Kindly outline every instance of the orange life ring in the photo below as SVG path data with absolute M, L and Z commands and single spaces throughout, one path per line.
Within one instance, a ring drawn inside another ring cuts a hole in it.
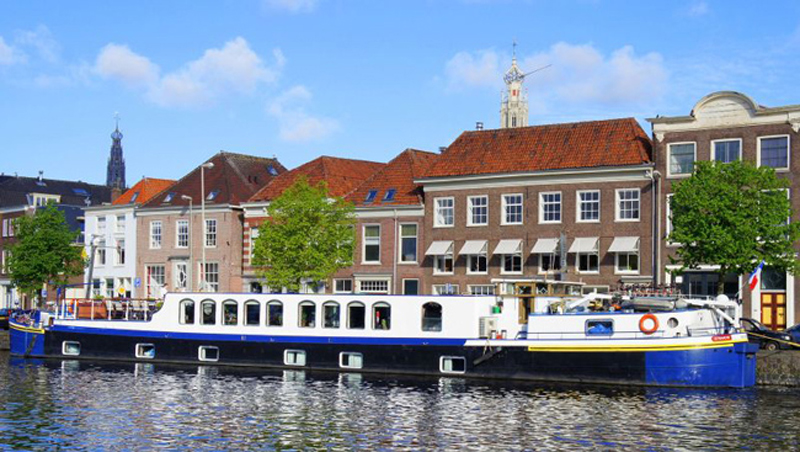
M 650 313 L 649 313 L 642 316 L 639 323 L 639 327 L 641 332 L 647 335 L 651 335 L 657 331 L 659 327 L 659 322 L 656 316 Z M 648 329 L 645 325 L 646 320 L 652 320 L 652 327 Z

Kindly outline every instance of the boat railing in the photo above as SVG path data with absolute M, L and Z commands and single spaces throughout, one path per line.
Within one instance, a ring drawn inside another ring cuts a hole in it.
M 560 331 L 546 332 L 526 331 L 520 332 L 519 339 L 538 340 L 556 340 L 583 339 L 594 338 L 599 339 L 611 337 L 627 337 L 637 339 L 645 339 L 671 337 L 694 337 L 713 336 L 719 334 L 728 334 L 736 331 L 726 327 L 714 326 L 712 327 L 690 327 L 678 334 L 671 336 L 665 336 L 667 330 L 662 328 L 657 330 L 651 334 L 647 334 L 638 329 L 628 330 L 614 330 L 606 334 L 590 334 L 586 331 Z
M 158 309 L 158 301 L 153 299 L 114 298 L 110 299 L 67 298 L 62 300 L 56 315 L 58 319 L 102 320 L 149 321 Z

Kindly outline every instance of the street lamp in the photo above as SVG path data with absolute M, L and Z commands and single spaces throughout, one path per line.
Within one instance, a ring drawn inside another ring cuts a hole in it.
M 186 195 L 182 195 L 180 199 L 189 200 L 189 218 L 190 222 L 189 227 L 189 233 L 188 237 L 189 245 L 189 250 L 190 254 L 189 259 L 189 272 L 188 276 L 189 280 L 189 290 L 194 292 L 193 265 L 194 265 L 193 258 L 193 243 L 192 239 L 193 223 L 193 197 Z
M 100 234 L 91 234 L 89 240 L 89 244 L 90 252 L 89 258 L 90 260 L 88 269 L 87 282 L 85 293 L 85 299 L 91 299 L 91 291 L 93 284 L 93 275 L 95 256 L 96 248 L 95 239 L 102 237 L 104 237 Z
M 205 242 L 207 233 L 206 228 L 207 228 L 205 216 L 205 201 L 206 197 L 204 185 L 204 169 L 210 169 L 214 168 L 213 162 L 207 162 L 201 165 L 201 212 L 203 232 L 201 239 L 202 262 L 201 271 L 201 278 L 202 282 L 200 291 L 205 292 L 207 288 L 206 281 L 206 269 Z

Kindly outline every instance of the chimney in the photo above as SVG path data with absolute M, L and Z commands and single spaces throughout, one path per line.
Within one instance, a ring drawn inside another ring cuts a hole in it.
M 111 202 L 113 203 L 116 199 L 120 197 L 123 192 L 121 188 L 117 185 L 115 183 L 115 185 L 111 190 Z
M 480 130 L 479 131 L 484 129 L 484 125 L 483 122 L 479 122 L 481 121 L 477 122 L 476 123 L 476 130 Z
M 40 181 L 40 183 L 43 179 L 43 172 L 44 172 L 43 170 L 39 170 L 38 175 L 39 173 L 38 177 L 38 181 Z
M 445 147 L 447 146 L 440 146 L 439 148 L 439 152 L 440 154 L 445 152 L 447 148 Z

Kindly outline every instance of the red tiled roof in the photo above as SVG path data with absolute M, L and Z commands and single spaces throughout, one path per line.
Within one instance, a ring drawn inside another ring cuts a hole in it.
M 471 175 L 544 171 L 548 170 L 646 164 L 651 162 L 651 142 L 634 117 L 608 120 L 546 125 L 516 128 L 464 132 L 456 139 L 426 172 L 425 178 Z
M 214 204 L 229 204 L 236 205 L 245 201 L 280 174 L 287 170 L 274 158 L 266 158 L 221 151 L 203 163 L 213 163 L 213 168 L 204 169 L 205 193 L 201 194 L 201 166 L 197 167 L 178 181 L 167 190 L 163 191 L 146 203 L 145 207 L 182 206 L 188 206 L 190 201 L 182 199 L 183 194 L 191 197 L 195 205 L 200 205 L 202 196 L 206 197 L 205 205 Z M 213 199 L 207 199 L 212 192 L 217 192 Z
M 174 180 L 150 178 L 145 177 L 117 198 L 112 204 L 115 205 L 122 205 L 134 202 L 141 204 L 146 202 L 159 193 L 175 183 Z M 136 196 L 135 200 L 133 200 L 135 194 Z
M 301 176 L 305 176 L 310 185 L 315 186 L 321 181 L 326 181 L 330 195 L 342 197 L 346 195 L 374 173 L 386 164 L 375 162 L 322 156 L 278 176 L 273 181 L 250 198 L 250 202 L 268 201 L 274 199 L 290 186 Z
M 348 200 L 361 207 L 371 206 L 404 205 L 417 205 L 421 203 L 421 199 L 418 187 L 414 182 L 415 179 L 422 177 L 426 169 L 441 156 L 437 154 L 413 149 L 407 149 L 401 153 L 373 175 L 347 196 Z M 389 189 L 395 189 L 393 200 L 384 201 L 386 194 Z M 371 191 L 375 191 L 372 202 L 367 202 L 367 198 Z

